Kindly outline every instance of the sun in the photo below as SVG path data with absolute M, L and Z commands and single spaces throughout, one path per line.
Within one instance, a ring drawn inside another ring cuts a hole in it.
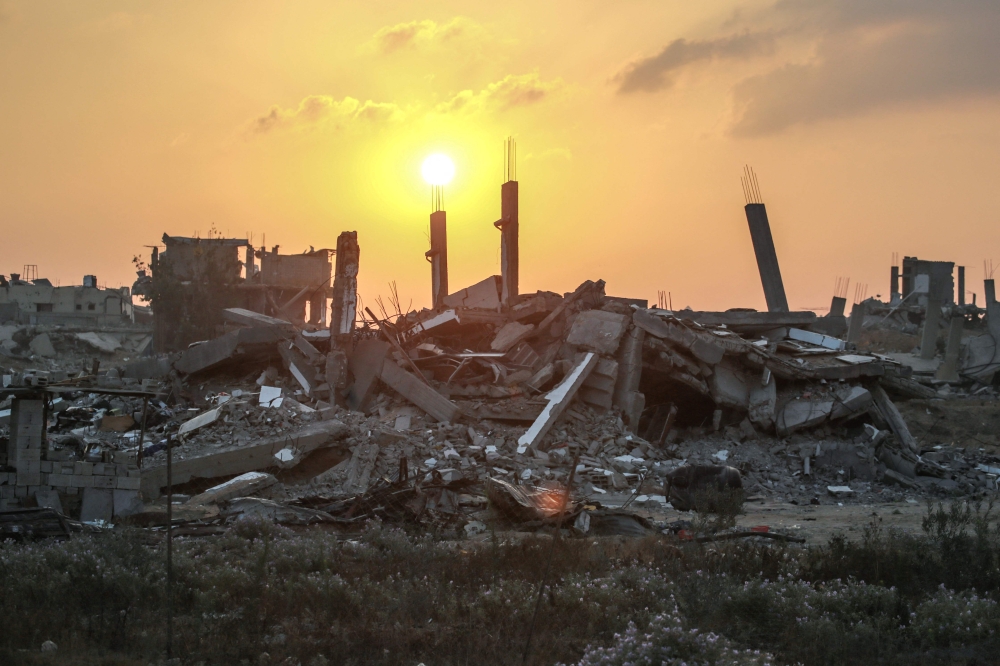
M 439 153 L 435 153 L 428 156 L 424 161 L 421 168 L 422 175 L 426 182 L 432 185 L 446 185 L 451 181 L 455 173 L 455 167 L 451 159 L 445 155 Z

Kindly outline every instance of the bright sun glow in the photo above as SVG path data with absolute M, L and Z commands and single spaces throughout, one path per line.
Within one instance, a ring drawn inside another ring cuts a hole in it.
M 455 172 L 455 168 L 451 159 L 445 155 L 439 153 L 428 156 L 424 161 L 421 168 L 422 175 L 426 182 L 432 185 L 447 185 L 452 179 Z

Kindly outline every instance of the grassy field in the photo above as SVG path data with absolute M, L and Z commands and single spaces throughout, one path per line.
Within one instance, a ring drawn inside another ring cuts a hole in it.
M 958 505 L 928 509 L 922 535 L 903 535 L 871 523 L 860 541 L 832 540 L 826 546 L 809 548 L 757 542 L 681 543 L 657 536 L 641 540 L 512 538 L 500 532 L 480 544 L 411 534 L 379 526 L 350 541 L 322 532 L 301 534 L 265 523 L 244 522 L 219 537 L 175 540 L 174 653 L 181 664 L 410 664 L 521 664 L 530 632 L 529 664 L 637 664 L 683 663 L 924 664 L 995 663 L 1000 641 L 1000 536 L 983 508 Z M 166 607 L 164 549 L 142 532 L 125 530 L 61 543 L 0 545 L 0 664 L 150 664 L 164 661 Z M 56 652 L 42 653 L 39 648 L 48 639 L 59 645 Z

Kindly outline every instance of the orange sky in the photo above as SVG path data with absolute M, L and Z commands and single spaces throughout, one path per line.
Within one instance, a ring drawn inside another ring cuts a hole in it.
M 357 230 L 362 250 L 360 293 L 368 304 L 394 279 L 405 302 L 424 307 L 431 298 L 426 234 L 430 195 L 418 169 L 426 154 L 443 151 L 454 159 L 458 174 L 446 189 L 452 290 L 499 272 L 499 193 L 503 137 L 516 137 L 521 198 L 521 291 L 570 290 L 585 279 L 605 279 L 609 294 L 656 299 L 657 289 L 670 290 L 675 308 L 765 307 L 743 210 L 742 167 L 748 162 L 759 174 L 791 308 L 826 308 L 839 275 L 868 285 L 868 294 L 886 294 L 892 252 L 968 265 L 969 288 L 982 295 L 982 261 L 997 256 L 1000 160 L 1000 3 L 977 0 L 786 0 L 782 2 L 565 1 L 335 3 L 328 1 L 0 1 L 0 272 L 9 274 L 32 262 L 51 280 L 78 284 L 87 272 L 109 285 L 132 284 L 131 257 L 168 234 L 205 236 L 209 229 L 282 246 L 283 253 L 332 246 L 341 230 Z

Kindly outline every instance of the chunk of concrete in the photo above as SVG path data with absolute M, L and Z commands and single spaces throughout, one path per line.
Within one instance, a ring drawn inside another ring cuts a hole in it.
M 56 351 L 47 333 L 43 333 L 36 336 L 30 341 L 29 346 L 33 354 L 43 357 L 50 358 L 56 356 Z
M 749 403 L 749 391 L 748 382 L 742 371 L 734 365 L 727 362 L 722 362 L 714 367 L 714 371 L 710 379 L 710 388 L 712 397 L 717 405 L 747 411 Z
M 261 386 L 261 390 L 259 396 L 259 403 L 261 407 L 268 408 L 275 408 L 280 407 L 283 401 L 282 398 L 282 389 L 279 387 L 265 386 Z
M 380 448 L 376 442 L 370 440 L 356 446 L 347 468 L 347 480 L 344 488 L 347 493 L 364 493 L 368 488 Z
M 786 404 L 778 415 L 776 422 L 776 431 L 779 436 L 790 434 L 798 430 L 815 426 L 828 419 L 833 409 L 834 401 L 827 399 L 814 400 L 810 399 L 795 399 Z
M 80 519 L 83 522 L 94 522 L 99 521 L 110 522 L 113 517 L 113 491 L 109 489 L 86 487 L 83 488 Z
M 345 401 L 348 408 L 357 411 L 367 411 L 375 394 L 382 368 L 390 348 L 389 344 L 381 340 L 365 339 L 357 343 L 348 358 L 348 367 L 354 380 L 352 385 L 347 389 Z
M 108 333 L 88 332 L 74 333 L 75 338 L 98 351 L 106 353 L 113 353 L 117 351 L 121 348 L 121 342 L 118 337 Z
M 494 339 L 491 343 L 491 350 L 498 352 L 506 352 L 531 334 L 536 327 L 532 324 L 523 324 L 516 322 L 510 322 L 501 328 Z
M 222 484 L 210 488 L 204 492 L 189 499 L 185 504 L 194 505 L 220 502 L 231 498 L 248 496 L 265 489 L 275 484 L 277 480 L 273 475 L 261 472 L 249 472 L 238 476 Z
M 835 405 L 830 418 L 835 419 L 844 418 L 865 413 L 873 401 L 870 391 L 860 386 L 853 386 L 837 392 L 838 401 Z
M 299 463 L 302 458 L 301 453 L 297 451 L 294 447 L 286 447 L 274 454 L 275 464 L 278 467 L 282 469 L 287 469 L 293 467 Z
M 412 374 L 401 368 L 393 360 L 386 360 L 382 365 L 379 377 L 383 382 L 396 391 L 412 403 L 422 409 L 437 420 L 443 422 L 456 422 L 462 414 L 461 409 L 453 402 L 439 393 Z
M 180 426 L 177 432 L 178 436 L 182 436 L 215 422 L 219 417 L 221 413 L 221 406 L 207 411 L 187 421 Z
M 599 310 L 591 310 L 582 312 L 576 316 L 567 338 L 569 343 L 600 354 L 613 355 L 618 349 L 622 337 L 628 327 L 628 319 L 625 315 Z
M 776 398 L 776 381 L 769 370 L 765 370 L 761 381 L 750 382 L 749 391 L 748 416 L 753 424 L 763 429 L 768 430 L 773 427 L 775 418 Z M 762 382 L 766 377 L 767 383 Z
M 593 352 L 588 352 L 579 360 L 575 366 L 557 386 L 546 395 L 547 403 L 542 412 L 532 424 L 526 433 L 518 439 L 517 452 L 522 455 L 529 447 L 534 448 L 544 437 L 566 409 L 597 364 L 598 356 Z
M 203 456 L 175 461 L 173 465 L 173 483 L 180 485 L 194 478 L 215 478 L 235 475 L 270 467 L 274 464 L 273 454 L 288 446 L 293 446 L 305 455 L 318 448 L 332 444 L 345 438 L 349 430 L 347 426 L 338 420 L 326 420 L 308 424 L 297 431 L 284 433 L 247 445 Z M 162 488 L 166 486 L 166 470 L 164 465 L 142 468 L 142 493 L 147 498 L 157 498 Z
M 292 335 L 287 328 L 266 326 L 262 327 L 241 328 L 214 339 L 196 344 L 185 350 L 174 364 L 175 369 L 182 374 L 195 374 L 230 363 L 244 354 L 268 349 L 275 343 Z
M 142 511 L 144 506 L 137 490 L 128 490 L 116 489 L 111 492 L 113 492 L 113 513 L 115 518 L 128 516 Z
M 37 490 L 34 495 L 38 506 L 45 508 L 50 508 L 60 513 L 64 513 L 62 505 L 57 491 L 49 489 L 50 490 Z
M 496 310 L 500 307 L 499 285 L 501 280 L 501 276 L 491 276 L 477 283 L 443 298 L 444 306 L 451 307 L 459 307 Z
M 225 320 L 245 326 L 252 327 L 275 327 L 292 329 L 292 325 L 286 321 L 241 308 L 231 308 L 222 310 L 222 316 Z

